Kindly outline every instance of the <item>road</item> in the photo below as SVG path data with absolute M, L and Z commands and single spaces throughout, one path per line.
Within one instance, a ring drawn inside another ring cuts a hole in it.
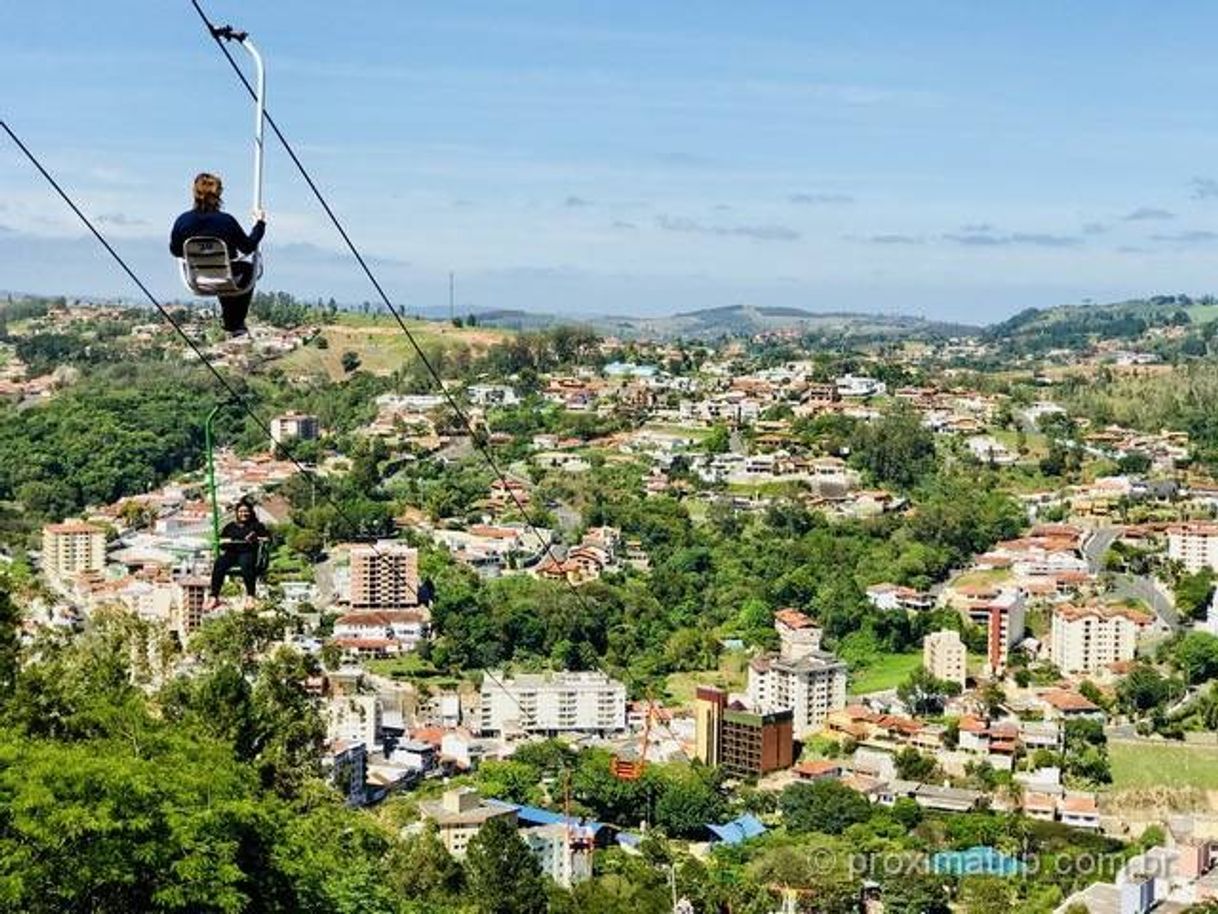
M 1084 543 L 1083 551 L 1091 572 L 1098 573 L 1103 570 L 1103 560 L 1105 555 L 1120 534 L 1119 529 L 1114 527 L 1101 527 L 1095 529 Z
M 1146 603 L 1168 628 L 1174 631 L 1179 629 L 1178 614 L 1172 600 L 1162 591 L 1153 577 L 1124 574 L 1114 574 L 1112 587 L 1114 595 L 1122 599 L 1133 599 Z M 1097 574 L 1103 572 L 1103 558 L 1119 535 L 1119 529 L 1115 527 L 1099 527 L 1094 530 L 1084 543 L 1083 550 L 1091 572 Z
M 1152 577 L 1120 574 L 1114 576 L 1113 593 L 1120 598 L 1132 598 L 1146 603 L 1170 630 L 1175 631 L 1180 627 L 1178 614 L 1173 603 L 1157 585 Z

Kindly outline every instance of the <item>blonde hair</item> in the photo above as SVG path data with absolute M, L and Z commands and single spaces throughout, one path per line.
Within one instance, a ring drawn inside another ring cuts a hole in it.
M 193 197 L 195 210 L 203 212 L 214 212 L 220 210 L 223 187 L 221 179 L 217 176 L 209 173 L 200 173 L 195 178 L 193 184 Z

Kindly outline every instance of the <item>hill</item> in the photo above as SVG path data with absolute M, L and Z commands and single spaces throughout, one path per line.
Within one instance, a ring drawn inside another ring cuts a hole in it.
M 576 319 L 518 311 L 491 311 L 478 314 L 479 325 L 525 330 L 540 329 L 560 323 L 581 323 L 604 333 L 625 337 L 712 339 L 791 331 L 831 338 L 869 339 L 889 337 L 918 338 L 975 335 L 980 329 L 971 326 L 933 321 L 918 317 L 875 313 L 815 312 L 797 308 L 733 305 L 680 313 L 662 317 L 639 317 L 599 315 Z
M 987 341 L 1000 342 L 1017 351 L 1033 352 L 1052 349 L 1081 348 L 1102 339 L 1132 341 L 1141 337 L 1148 329 L 1197 326 L 1212 322 L 1218 315 L 1218 300 L 1208 296 L 1197 299 L 1184 295 L 1160 295 L 1145 299 L 1137 299 L 1107 304 L 1062 305 L 1048 308 L 1029 308 L 1004 321 L 987 327 L 981 336 Z

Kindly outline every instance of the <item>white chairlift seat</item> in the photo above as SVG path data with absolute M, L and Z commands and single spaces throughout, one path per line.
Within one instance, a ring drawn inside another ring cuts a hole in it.
M 240 283 L 234 274 L 226 245 L 221 239 L 205 236 L 188 238 L 184 243 L 181 267 L 183 282 L 196 294 L 204 296 L 229 296 L 244 293 L 254 286 L 261 274 L 261 258 L 256 251 L 248 261 L 253 267 L 248 282 Z

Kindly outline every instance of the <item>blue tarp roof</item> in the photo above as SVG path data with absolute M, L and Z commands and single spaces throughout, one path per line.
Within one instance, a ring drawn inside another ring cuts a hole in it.
M 744 814 L 736 819 L 721 825 L 709 824 L 705 825 L 721 842 L 734 845 L 763 834 L 767 829 L 758 819 L 749 814 Z
M 515 810 L 520 821 L 530 825 L 568 824 L 573 827 L 581 828 L 591 832 L 595 835 L 601 828 L 605 827 L 603 823 L 565 816 L 560 813 L 537 807 L 508 803 L 500 800 L 488 799 L 487 804 Z
M 931 872 L 955 875 L 985 875 L 1010 876 L 1024 871 L 1024 864 L 1020 860 L 988 846 L 975 846 L 962 851 L 947 851 L 934 854 L 931 859 Z
M 622 846 L 632 848 L 638 847 L 642 840 L 642 836 L 631 832 L 621 832 L 616 835 L 616 842 Z

